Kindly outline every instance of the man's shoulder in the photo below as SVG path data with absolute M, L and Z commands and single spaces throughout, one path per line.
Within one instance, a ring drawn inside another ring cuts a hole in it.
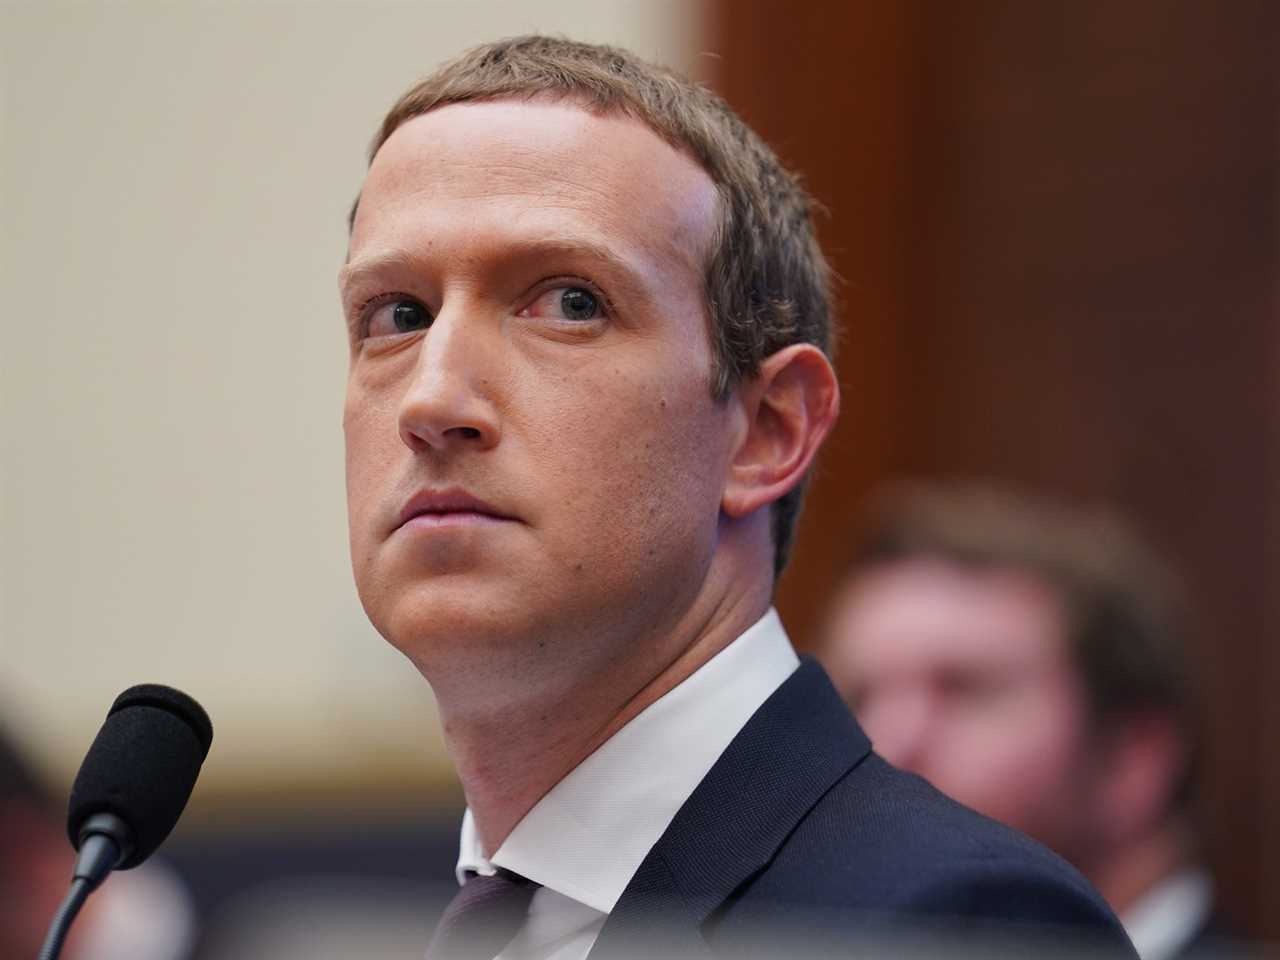
M 971 945 L 982 957 L 1003 956 L 992 944 L 1008 940 L 1013 956 L 1026 956 L 1030 941 L 1037 956 L 1053 956 L 1049 946 L 1087 944 L 1091 956 L 1135 956 L 1117 920 L 1081 874 L 1042 846 L 948 799 L 918 777 L 898 771 L 878 756 L 816 662 L 806 661 L 756 712 L 687 800 L 631 880 L 601 936 L 606 943 L 638 942 L 659 928 L 685 929 L 684 946 L 709 945 L 714 955 L 739 957 L 806 956 L 805 946 L 813 956 L 905 956 L 904 936 L 925 955 L 957 955 L 958 945 Z
M 800 820 L 768 864 L 725 908 L 722 919 L 731 925 L 734 919 L 809 916 L 817 927 L 828 926 L 839 915 L 858 918 L 859 924 L 880 921 L 890 930 L 907 920 L 914 930 L 950 931 L 961 921 L 969 931 L 986 924 L 994 935 L 1069 931 L 1071 938 L 1096 936 L 1100 941 L 1124 944 L 1117 919 L 1090 884 L 1072 866 L 1036 842 L 951 800 L 919 777 L 897 770 L 873 752 L 842 776 Z
M 919 777 L 894 768 L 875 752 L 818 664 L 807 660 L 769 699 L 731 744 L 677 819 L 686 831 L 673 830 L 673 841 L 706 854 L 708 833 L 728 833 L 738 854 L 746 849 L 760 867 L 740 892 L 771 891 L 798 901 L 889 910 L 913 908 L 976 914 L 989 910 L 1054 921 L 1091 920 L 1109 926 L 1118 922 L 1093 888 L 1075 869 L 1040 844 L 948 798 Z
M 823 865 L 818 874 L 829 874 L 839 890 L 895 901 L 934 896 L 958 882 L 1015 874 L 1022 879 L 1039 879 L 1078 896 L 1111 915 L 1093 888 L 1073 867 L 1037 842 L 946 797 L 920 777 L 896 769 L 873 753 L 844 775 L 797 825 L 771 866 L 780 870 L 804 869 L 804 862 Z

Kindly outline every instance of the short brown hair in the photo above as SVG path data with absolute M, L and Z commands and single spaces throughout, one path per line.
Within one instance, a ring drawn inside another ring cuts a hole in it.
M 1026 573 L 1047 586 L 1060 601 L 1068 648 L 1083 682 L 1094 722 L 1102 727 L 1137 712 L 1156 711 L 1172 717 L 1192 758 L 1198 741 L 1196 701 L 1187 641 L 1187 619 L 1181 593 L 1171 569 L 1114 511 L 1100 507 L 1085 508 L 982 485 L 913 484 L 886 491 L 871 502 L 851 557 L 852 573 L 912 559 L 929 558 L 975 570 L 1001 569 Z M 1190 771 L 1175 788 L 1177 799 L 1185 799 L 1190 780 Z
M 833 347 L 830 271 L 818 245 L 811 220 L 815 202 L 771 150 L 716 94 L 668 69 L 648 63 L 622 49 L 537 35 L 518 37 L 476 47 L 444 65 L 405 93 L 390 110 L 370 146 L 369 162 L 394 131 L 407 120 L 447 104 L 483 100 L 546 97 L 572 100 L 597 113 L 619 112 L 643 122 L 669 143 L 695 157 L 716 185 L 720 205 L 718 229 L 704 268 L 710 341 L 713 350 L 712 393 L 720 401 L 743 379 L 757 374 L 763 358 L 793 343 L 812 343 L 830 355 Z M 803 483 L 773 505 L 772 523 L 775 575 L 785 566 L 803 495 Z

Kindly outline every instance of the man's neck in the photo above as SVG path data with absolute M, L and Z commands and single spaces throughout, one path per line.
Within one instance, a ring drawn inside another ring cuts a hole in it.
M 635 636 L 634 649 L 662 649 L 672 651 L 664 661 L 617 666 L 609 671 L 607 683 L 594 678 L 540 695 L 534 690 L 510 704 L 477 711 L 473 702 L 454 705 L 444 696 L 439 700 L 445 735 L 486 853 L 492 855 L 529 810 L 559 781 L 645 709 L 680 684 L 731 643 L 768 609 L 769 592 L 757 589 L 737 594 L 708 608 L 691 608 L 662 643 L 649 636 Z
M 1171 876 L 1190 862 L 1190 845 L 1187 827 L 1177 816 L 1147 834 L 1136 839 L 1124 847 L 1110 851 L 1106 859 L 1086 872 L 1104 898 L 1118 914 L 1122 915 L 1158 883 Z

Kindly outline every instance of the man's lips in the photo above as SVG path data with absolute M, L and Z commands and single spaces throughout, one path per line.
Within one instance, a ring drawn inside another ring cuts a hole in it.
M 439 491 L 428 490 L 417 492 L 401 509 L 396 524 L 396 530 L 410 525 L 417 527 L 452 526 L 516 521 L 517 518 L 462 490 L 451 489 Z

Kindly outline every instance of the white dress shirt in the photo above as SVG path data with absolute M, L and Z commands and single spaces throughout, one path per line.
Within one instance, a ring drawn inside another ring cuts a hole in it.
M 1141 897 L 1120 919 L 1141 960 L 1170 960 L 1186 947 L 1208 920 L 1213 900 L 1213 886 L 1209 875 L 1201 869 L 1186 869 L 1166 878 Z
M 496 960 L 584 960 L 609 915 L 648 852 L 666 830 L 674 816 L 750 717 L 800 664 L 775 610 L 771 608 L 760 620 L 678 686 L 645 709 L 559 782 L 526 814 L 491 858 L 485 856 L 469 809 L 464 815 L 457 872 L 460 884 L 468 871 L 490 876 L 498 866 L 541 884 L 532 900 L 525 923 Z

